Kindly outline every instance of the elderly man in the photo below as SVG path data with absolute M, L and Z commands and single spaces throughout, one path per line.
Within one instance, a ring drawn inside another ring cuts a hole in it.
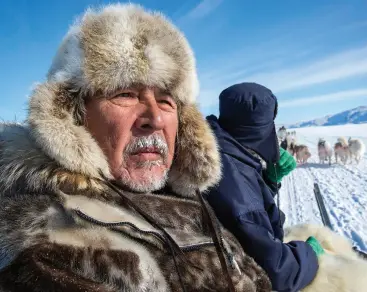
M 1 127 L 0 170 L 1 201 L 0 214 L 0 291 L 253 291 L 271 291 L 271 285 L 266 274 L 251 258 L 245 255 L 235 238 L 221 227 L 200 194 L 220 179 L 220 161 L 214 136 L 195 106 L 198 85 L 193 54 L 183 35 L 160 14 L 148 12 L 135 5 L 112 5 L 95 12 L 89 11 L 72 27 L 64 39 L 52 64 L 46 81 L 35 89 L 29 101 L 29 113 L 26 125 L 6 124 Z

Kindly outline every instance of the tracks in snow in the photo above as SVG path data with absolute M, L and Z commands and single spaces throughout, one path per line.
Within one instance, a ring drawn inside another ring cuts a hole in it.
M 312 156 L 308 164 L 300 166 L 289 175 L 283 179 L 280 195 L 281 208 L 287 217 L 284 225 L 289 226 L 300 223 L 317 223 L 322 224 L 321 218 L 313 191 L 313 183 L 318 182 L 321 193 L 324 199 L 326 208 L 330 217 L 332 225 L 335 231 L 348 237 L 362 250 L 367 251 L 367 161 L 366 156 L 359 166 L 354 164 L 345 166 L 334 163 L 330 166 L 327 164 L 322 165 L 318 163 L 317 150 L 317 139 L 313 139 L 308 137 L 301 137 L 303 143 L 309 146 Z
M 285 226 L 290 226 L 301 223 L 315 223 L 322 224 L 321 218 L 313 191 L 314 187 L 313 185 L 314 181 L 313 177 L 309 174 L 308 170 L 303 168 L 298 168 L 285 178 L 284 178 L 282 187 L 280 191 L 281 204 L 281 208 L 286 215 Z

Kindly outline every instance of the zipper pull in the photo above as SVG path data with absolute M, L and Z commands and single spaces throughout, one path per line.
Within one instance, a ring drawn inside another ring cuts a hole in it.
M 242 275 L 242 273 L 237 262 L 234 257 L 232 253 L 228 253 L 228 260 L 230 265 L 232 269 L 237 271 L 240 274 L 238 275 Z

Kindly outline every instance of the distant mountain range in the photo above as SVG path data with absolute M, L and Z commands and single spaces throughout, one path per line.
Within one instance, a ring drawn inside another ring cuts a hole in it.
M 289 125 L 284 125 L 288 128 L 297 128 L 317 126 L 330 126 L 337 125 L 352 124 L 356 124 L 367 123 L 367 106 L 361 106 L 356 108 L 342 112 L 332 115 L 325 116 L 325 117 L 308 121 L 301 122 Z

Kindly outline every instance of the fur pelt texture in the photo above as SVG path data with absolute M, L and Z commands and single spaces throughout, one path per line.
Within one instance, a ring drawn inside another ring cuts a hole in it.
M 0 291 L 145 291 L 181 291 L 179 279 L 175 269 L 174 260 L 161 231 L 146 221 L 120 196 L 100 180 L 67 170 L 43 153 L 34 141 L 29 129 L 20 125 L 2 125 L 0 133 L 0 185 L 1 193 L 0 216 Z M 151 194 L 137 194 L 124 191 L 124 196 L 132 200 L 134 204 L 151 216 L 161 226 L 167 231 L 180 247 L 187 262 L 177 257 L 178 267 L 183 283 L 187 291 L 227 291 L 227 283 L 206 224 L 200 203 L 193 199 L 167 193 Z M 253 260 L 245 254 L 236 239 L 225 230 L 221 229 L 225 246 L 225 252 L 232 279 L 237 291 L 250 292 L 264 292 L 271 291 L 271 284 L 266 274 Z
M 364 291 L 367 284 L 367 279 L 366 275 L 367 267 L 367 261 L 358 256 L 358 254 L 353 251 L 351 242 L 347 239 L 335 233 L 326 227 L 310 224 L 302 224 L 286 229 L 286 233 L 284 241 L 287 242 L 294 240 L 300 240 L 304 241 L 310 236 L 316 237 L 324 248 L 331 252 L 324 254 L 319 257 L 319 268 L 315 279 L 306 287 L 301 291 L 306 292 L 359 292 Z
M 37 86 L 30 97 L 28 123 L 35 142 L 47 155 L 69 171 L 79 172 L 87 176 L 97 178 L 102 171 L 104 177 L 112 177 L 104 154 L 88 131 L 84 128 L 85 100 L 89 98 L 101 98 L 116 90 L 140 83 L 149 86 L 156 86 L 169 92 L 176 101 L 178 106 L 179 131 L 175 159 L 169 174 L 171 187 L 177 192 L 184 195 L 197 188 L 204 191 L 221 179 L 220 158 L 214 136 L 195 103 L 198 92 L 198 82 L 194 55 L 185 38 L 179 30 L 159 13 L 146 11 L 139 6 L 131 4 L 114 4 L 97 11 L 89 10 L 75 22 L 66 35 L 60 46 L 49 71 L 47 81 Z

